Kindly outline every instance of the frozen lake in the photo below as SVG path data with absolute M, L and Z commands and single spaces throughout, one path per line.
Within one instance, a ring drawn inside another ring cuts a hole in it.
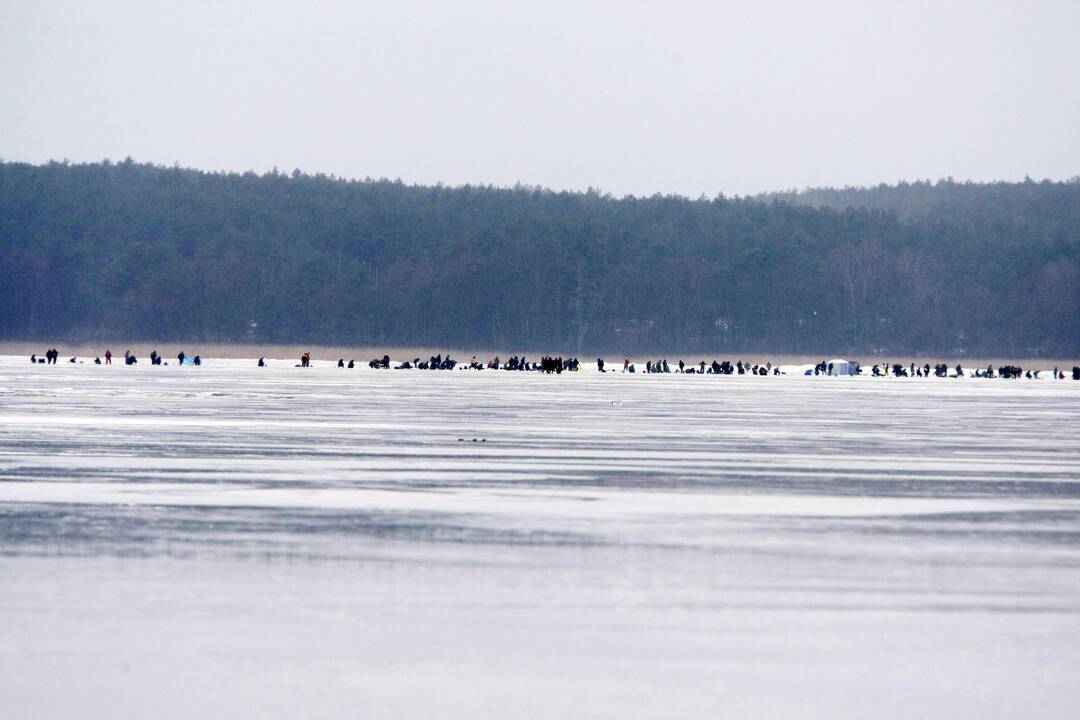
M 294 368 L 292 362 L 210 361 L 202 367 L 31 366 L 25 358 L 0 358 L 0 715 L 32 718 L 355 718 L 526 717 L 1073 718 L 1080 696 L 1080 382 L 1044 380 L 904 379 L 535 373 Z

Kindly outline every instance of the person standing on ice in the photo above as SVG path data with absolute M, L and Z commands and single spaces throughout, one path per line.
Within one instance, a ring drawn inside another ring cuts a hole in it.
M 107 365 L 111 365 L 111 360 L 112 356 L 111 351 L 110 349 L 107 349 L 105 353 L 105 364 Z
M 178 363 L 181 367 L 183 365 L 185 357 L 186 357 L 184 352 L 180 351 L 177 357 L 178 357 Z
M 301 367 L 310 367 L 310 353 L 305 351 L 301 357 Z

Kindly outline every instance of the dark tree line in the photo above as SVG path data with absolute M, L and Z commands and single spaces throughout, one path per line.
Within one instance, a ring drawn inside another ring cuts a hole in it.
M 208 173 L 127 162 L 76 165 L 0 163 L 0 336 L 10 339 L 135 338 L 550 349 L 584 352 L 709 351 L 1080 354 L 1080 183 L 963 184 L 944 182 L 864 189 L 816 190 L 752 198 L 697 200 L 667 196 L 617 199 L 594 192 L 570 193 L 527 188 L 412 186 L 384 180 L 347 181 L 321 175 Z

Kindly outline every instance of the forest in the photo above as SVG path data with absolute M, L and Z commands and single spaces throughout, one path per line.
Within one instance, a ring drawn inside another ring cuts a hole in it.
M 420 186 L 382 179 L 350 180 L 303 173 L 215 173 L 127 161 L 116 163 L 0 163 L 0 338 L 52 342 L 117 338 L 480 348 L 584 354 L 769 352 L 782 353 L 1056 356 L 1080 356 L 1080 180 L 981 184 L 946 180 L 866 188 L 814 189 L 735 198 L 613 197 L 597 191 L 561 192 L 532 187 Z

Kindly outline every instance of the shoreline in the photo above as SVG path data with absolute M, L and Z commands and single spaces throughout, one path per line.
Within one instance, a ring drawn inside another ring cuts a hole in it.
M 257 359 L 261 357 L 277 360 L 298 359 L 303 352 L 310 352 L 313 361 L 336 362 L 339 358 L 354 359 L 359 365 L 388 354 L 394 363 L 419 357 L 423 361 L 437 354 L 444 355 L 448 352 L 457 360 L 467 362 L 474 356 L 484 363 L 497 355 L 503 361 L 523 351 L 403 346 L 370 346 L 275 344 L 132 340 L 125 343 L 83 342 L 68 343 L 25 341 L 0 341 L 0 356 L 29 357 L 33 354 L 41 356 L 48 348 L 55 347 L 60 351 L 60 362 L 64 363 L 72 356 L 91 361 L 96 357 L 103 357 L 106 349 L 112 349 L 114 362 L 128 349 L 142 360 L 155 349 L 167 360 L 174 359 L 181 349 L 189 356 L 199 355 L 206 359 Z M 712 354 L 636 354 L 629 356 L 618 354 L 600 355 L 612 369 L 620 369 L 625 356 L 634 364 L 666 358 L 672 366 L 682 359 L 689 365 L 716 360 L 744 361 L 751 364 L 804 365 L 840 358 L 856 361 L 865 368 L 882 363 L 907 365 L 944 362 L 952 368 L 958 363 L 967 368 L 1014 364 L 1025 368 L 1050 370 L 1054 367 L 1064 370 L 1080 364 L 1080 358 L 1038 358 L 1034 357 L 927 355 L 827 355 L 716 352 Z M 560 355 L 551 351 L 524 351 L 531 361 L 539 360 L 544 355 Z M 596 355 L 578 355 L 582 365 L 595 365 Z

